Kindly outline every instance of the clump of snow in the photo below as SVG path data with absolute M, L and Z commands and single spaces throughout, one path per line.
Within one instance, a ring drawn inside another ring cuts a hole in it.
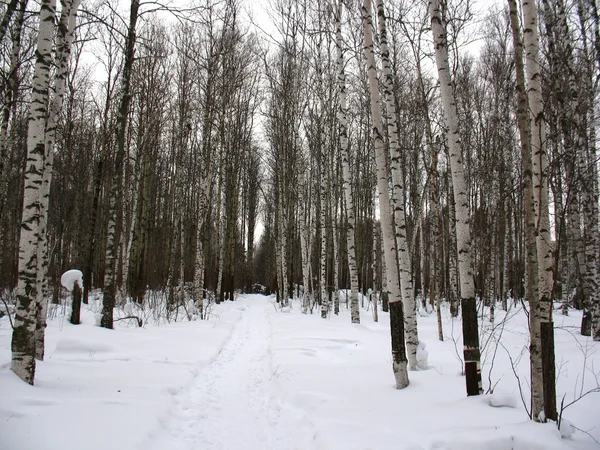
M 560 422 L 559 430 L 562 438 L 564 439 L 567 438 L 571 438 L 575 431 L 575 429 L 573 425 L 568 421 L 564 419 L 563 418 Z
M 516 408 L 518 404 L 516 396 L 509 394 L 494 393 L 494 394 L 485 397 L 486 403 L 493 407 L 503 407 Z
M 130 316 L 134 314 L 134 310 L 135 306 L 132 302 L 127 302 L 123 307 L 124 314 L 127 316 Z
M 73 291 L 75 281 L 77 281 L 81 289 L 83 286 L 83 275 L 81 271 L 76 269 L 72 269 L 65 272 L 61 277 L 61 285 L 69 291 Z
M 290 313 L 291 309 L 290 306 L 284 306 L 286 307 L 282 307 L 281 310 L 282 313 Z
M 423 341 L 419 341 L 419 343 L 417 349 L 417 367 L 421 370 L 425 370 L 429 368 L 428 359 L 428 352 L 426 349 L 426 345 Z

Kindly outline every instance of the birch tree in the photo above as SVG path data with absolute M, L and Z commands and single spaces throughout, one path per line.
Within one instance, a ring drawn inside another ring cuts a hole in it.
M 455 204 L 457 243 L 460 279 L 460 292 L 461 296 L 464 355 L 467 395 L 478 395 L 482 393 L 479 343 L 477 313 L 471 253 L 471 241 L 469 203 L 467 187 L 465 180 L 462 152 L 456 108 L 453 91 L 453 85 L 448 56 L 448 47 L 446 31 L 446 25 L 443 11 L 446 7 L 446 0 L 430 0 L 428 6 L 434 40 L 435 55 L 447 133 L 452 181 Z
M 343 186 L 342 186 L 344 197 L 347 226 L 346 239 L 347 237 L 347 249 L 348 265 L 350 274 L 351 294 L 351 319 L 352 323 L 360 323 L 360 315 L 358 297 L 358 281 L 356 261 L 355 232 L 355 224 L 354 203 L 351 188 L 348 140 L 347 103 L 346 94 L 346 79 L 344 66 L 343 49 L 342 28 L 341 24 L 342 10 L 342 0 L 338 0 L 336 7 L 335 22 L 337 61 L 337 85 L 339 101 L 338 116 L 340 139 L 340 146 L 342 154 Z
M 129 111 L 131 100 L 131 80 L 136 40 L 136 28 L 140 3 L 139 0 L 131 0 L 129 21 L 126 41 L 121 83 L 120 100 L 117 118 L 116 147 L 113 163 L 113 178 L 109 193 L 109 218 L 106 245 L 106 265 L 104 281 L 104 292 L 101 327 L 113 329 L 113 312 L 117 287 L 117 258 L 122 226 L 120 222 L 121 206 L 121 193 L 123 185 L 123 168 L 125 156 L 126 134 Z
M 385 12 L 382 0 L 376 0 L 382 65 L 384 102 L 386 115 L 393 187 L 392 205 L 394 209 L 395 231 L 395 236 L 400 275 L 401 288 L 409 366 L 409 370 L 417 370 L 417 348 L 419 342 L 416 317 L 416 307 L 413 286 L 412 273 L 410 265 L 410 257 L 406 232 L 406 222 L 404 206 L 404 187 L 400 172 L 400 154 L 398 130 L 393 92 L 393 80 L 389 55 Z
M 73 35 L 77 19 L 77 11 L 79 7 L 80 0 L 61 0 L 61 15 L 58 27 L 55 62 L 57 67 L 54 83 L 54 95 L 50 102 L 45 132 L 45 148 L 44 167 L 40 192 L 40 205 L 39 238 L 37 246 L 37 252 L 36 309 L 36 359 L 44 360 L 44 340 L 46 321 L 48 297 L 50 293 L 48 282 L 49 257 L 48 252 L 47 224 L 50 189 L 52 181 L 56 134 L 56 130 L 64 99 Z M 79 324 L 79 310 L 74 309 L 75 313 L 72 317 L 75 322 Z
M 385 264 L 385 276 L 387 280 L 387 289 L 389 293 L 390 320 L 392 351 L 392 366 L 396 381 L 396 389 L 406 388 L 409 384 L 404 333 L 404 318 L 397 261 L 397 248 L 390 202 L 388 179 L 388 168 L 385 151 L 383 123 L 378 85 L 373 41 L 371 0 L 364 0 L 362 7 L 362 22 L 364 45 L 364 50 L 369 87 L 371 115 L 373 128 L 372 133 L 373 144 L 377 169 L 377 185 Z
M 19 276 L 16 293 L 17 301 L 11 347 L 12 354 L 11 370 L 24 381 L 30 384 L 34 384 L 35 370 L 36 290 L 38 262 L 38 243 L 40 238 L 41 188 L 45 149 L 45 136 L 47 105 L 52 46 L 55 28 L 56 0 L 41 0 L 36 60 L 33 78 L 33 90 L 30 101 L 29 129 L 27 139 L 27 162 L 24 181 L 24 195 L 19 246 Z
M 547 156 L 544 146 L 544 126 L 541 79 L 539 65 L 539 42 L 537 20 L 537 9 L 534 0 L 522 0 L 524 28 L 523 39 L 525 54 L 525 65 L 526 85 L 530 111 L 534 204 L 536 217 L 539 302 L 539 306 L 531 310 L 534 317 L 539 310 L 540 329 L 539 334 L 544 388 L 542 392 L 544 415 L 534 408 L 532 412 L 534 419 L 544 421 L 549 418 L 557 420 L 556 406 L 554 356 L 554 333 L 552 319 L 552 278 L 553 262 L 550 232 L 548 202 Z M 537 324 L 532 324 L 532 333 L 537 333 Z M 532 335 L 532 341 L 538 338 Z

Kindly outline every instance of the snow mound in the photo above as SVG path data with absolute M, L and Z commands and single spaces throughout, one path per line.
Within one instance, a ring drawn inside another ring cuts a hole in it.
M 560 422 L 559 430 L 562 438 L 570 438 L 574 434 L 575 430 L 574 426 L 568 421 L 564 419 L 563 418 Z
M 83 288 L 83 275 L 81 271 L 76 269 L 72 269 L 65 272 L 61 277 L 61 285 L 69 291 L 73 291 L 75 281 L 77 281 L 80 287 Z
M 484 398 L 484 401 L 488 404 L 493 407 L 503 407 L 516 408 L 518 404 L 517 399 L 514 395 L 510 394 L 505 394 L 495 393 Z
M 470 430 L 469 434 L 461 432 L 434 441 L 431 446 L 432 449 L 457 450 L 563 450 L 567 448 L 561 438 L 554 423 L 539 424 L 532 421 L 495 427 L 495 429 L 486 428 Z
M 61 353 L 94 353 L 115 351 L 115 348 L 103 342 L 87 340 L 83 341 L 79 341 L 74 339 L 60 339 L 57 344 L 55 351 Z
M 419 343 L 417 349 L 417 365 L 418 369 L 423 370 L 425 370 L 429 368 L 428 359 L 428 352 L 426 349 L 426 345 L 423 341 L 419 341 Z
M 282 307 L 281 310 L 282 313 L 290 313 L 291 309 L 290 306 L 284 306 L 286 307 Z

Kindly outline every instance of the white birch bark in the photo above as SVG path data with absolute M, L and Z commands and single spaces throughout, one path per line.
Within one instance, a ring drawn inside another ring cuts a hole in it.
M 457 264 L 458 257 L 456 244 L 457 242 L 456 233 L 455 204 L 451 177 L 447 177 L 449 194 L 448 197 L 449 223 L 448 257 L 449 263 L 449 284 L 450 294 L 449 292 L 451 315 L 453 317 L 458 317 L 459 307 L 458 292 L 459 294 L 459 278 Z
M 33 78 L 33 89 L 30 101 L 29 126 L 27 140 L 27 153 L 24 177 L 24 194 L 19 245 L 18 280 L 16 295 L 17 301 L 11 347 L 12 354 L 11 363 L 11 370 L 24 381 L 30 384 L 34 384 L 35 370 L 36 291 L 41 205 L 41 188 L 45 148 L 46 117 L 52 44 L 55 26 L 56 0 L 41 0 L 36 59 Z
M 36 296 L 36 358 L 42 361 L 44 357 L 44 343 L 46 323 L 47 302 L 50 294 L 49 283 L 47 278 L 49 263 L 47 232 L 47 222 L 49 199 L 53 171 L 54 149 L 56 137 L 56 130 L 64 99 L 68 67 L 74 31 L 77 19 L 77 11 L 81 0 L 61 0 L 62 10 L 58 30 L 55 61 L 57 68 L 55 79 L 54 96 L 49 104 L 45 135 L 45 151 L 44 166 L 40 191 L 40 213 L 37 255 Z
M 534 206 L 537 219 L 536 228 L 538 232 L 537 238 L 539 281 L 539 293 L 541 304 L 541 314 L 548 317 L 549 312 L 547 303 L 550 299 L 552 286 L 552 257 L 548 208 L 547 157 L 544 145 L 545 135 L 543 116 L 543 106 L 539 54 L 539 36 L 537 24 L 537 9 L 534 0 L 522 0 L 522 6 L 524 25 L 523 41 L 525 49 L 525 67 L 527 91 L 529 102 L 531 126 L 531 137 L 533 172 Z
M 416 307 L 413 285 L 412 274 L 410 267 L 410 255 L 406 233 L 406 223 L 404 205 L 404 188 L 400 168 L 400 153 L 398 132 L 393 91 L 393 78 L 389 56 L 385 13 L 383 0 L 377 0 L 377 7 L 378 23 L 383 74 L 383 88 L 389 140 L 392 180 L 393 184 L 392 203 L 394 209 L 395 231 L 400 277 L 404 316 L 406 341 L 409 365 L 409 370 L 417 370 L 417 350 L 419 341 L 417 328 Z
M 330 189 L 331 194 L 335 196 L 332 200 L 332 227 L 333 231 L 332 235 L 333 245 L 333 256 L 332 254 L 333 262 L 333 279 L 332 300 L 334 304 L 334 312 L 337 316 L 339 313 L 339 282 L 338 259 L 339 248 L 338 243 L 339 240 L 338 235 L 337 204 L 337 196 L 333 193 L 338 190 Z
M 185 293 L 184 266 L 185 258 L 184 260 L 185 244 L 185 237 L 184 233 L 185 227 L 184 215 L 181 213 L 179 228 L 179 234 L 180 238 L 179 247 L 179 253 L 180 257 L 178 270 L 179 278 L 179 304 L 185 307 Z M 192 319 L 191 318 L 188 311 L 188 319 Z
M 319 126 L 319 132 L 321 159 L 321 176 L 319 181 L 320 191 L 320 213 L 321 235 L 320 272 L 321 308 L 321 317 L 326 318 L 329 311 L 329 301 L 327 285 L 327 240 L 328 228 L 326 223 L 327 217 L 326 213 L 328 196 L 327 193 L 329 182 L 328 178 L 329 172 L 326 166 L 327 157 L 325 149 L 326 143 L 322 122 Z M 322 90 L 322 76 L 319 71 L 319 93 L 321 97 L 320 102 L 320 106 L 321 112 L 324 111 L 324 94 Z
M 550 231 L 548 197 L 548 161 L 544 143 L 545 137 L 545 129 L 543 115 L 543 104 L 539 56 L 539 40 L 537 24 L 537 10 L 534 0 L 522 0 L 522 7 L 524 26 L 523 42 L 525 50 L 525 71 L 530 114 L 531 130 L 531 142 L 533 177 L 534 204 L 536 217 L 538 273 L 541 354 L 543 368 L 542 372 L 544 388 L 542 393 L 543 397 L 543 413 L 534 411 L 534 420 L 545 421 L 548 417 L 556 420 L 556 406 L 554 380 L 554 334 L 552 322 L 552 306 L 553 260 Z M 547 360 L 551 357 L 552 361 Z
M 397 389 L 405 388 L 409 382 L 405 349 L 402 310 L 401 303 L 402 299 L 397 261 L 396 239 L 390 207 L 388 172 L 385 149 L 383 124 L 373 43 L 371 0 L 364 0 L 362 8 L 362 21 L 365 55 L 370 95 L 370 103 L 373 128 L 373 136 L 376 165 L 377 184 L 384 255 L 386 267 L 385 274 L 389 294 L 390 312 L 392 317 L 392 309 L 400 306 L 399 314 L 401 323 L 396 324 L 399 330 L 395 330 L 392 322 L 392 361 Z M 394 335 L 397 331 L 401 336 Z
M 201 187 L 199 195 L 198 216 L 200 220 L 197 226 L 197 230 L 196 237 L 197 243 L 195 259 L 194 284 L 194 288 L 196 305 L 199 310 L 199 316 L 204 320 L 204 310 L 203 306 L 204 298 L 204 264 L 205 259 L 204 250 L 204 230 L 206 219 L 206 205 L 208 201 L 209 185 L 209 175 L 206 175 L 201 182 Z M 210 174 L 210 167 L 208 172 Z
M 448 143 L 455 204 L 458 257 L 463 324 L 463 333 L 464 355 L 467 391 L 467 395 L 478 395 L 482 393 L 478 328 L 471 250 L 471 243 L 468 190 L 465 180 L 458 121 L 454 96 L 448 56 L 446 25 L 443 18 L 442 9 L 446 5 L 446 0 L 430 0 L 428 6 L 434 40 L 436 64 L 440 86 L 445 122 L 447 126 Z
M 309 287 L 310 279 L 310 268 L 309 225 L 307 221 L 307 212 L 309 209 L 306 204 L 307 200 L 305 192 L 307 188 L 306 182 L 305 180 L 301 182 L 300 192 L 301 192 L 299 201 L 300 207 L 299 219 L 301 251 L 303 283 L 302 313 L 307 314 L 310 303 L 310 291 Z
M 279 262 L 281 274 L 281 282 L 280 286 L 281 292 L 281 306 L 283 307 L 287 306 L 289 301 L 288 297 L 287 272 L 287 256 L 286 252 L 287 240 L 287 236 L 286 215 L 284 210 L 283 189 L 280 189 L 279 197 L 279 213 L 278 228 L 279 226 L 278 240 L 280 260 Z M 283 188 L 283 183 L 280 183 L 280 187 Z
M 225 209 L 224 200 L 224 194 L 222 191 L 221 181 L 219 181 L 219 185 L 217 197 L 218 204 L 217 213 L 217 238 L 218 260 L 218 267 L 217 284 L 215 294 L 218 303 L 220 303 L 221 299 L 223 273 L 224 257 L 224 234 L 225 222 L 223 218 L 223 210 Z
M 532 158 L 531 157 L 531 122 L 529 114 L 529 100 L 526 92 L 523 59 L 523 45 L 521 37 L 516 0 L 508 0 L 515 53 L 515 63 L 517 83 L 517 96 L 518 104 L 517 115 L 521 144 L 522 161 L 524 185 L 524 197 L 525 219 L 527 277 L 526 282 L 527 295 L 530 307 L 529 323 L 530 329 L 530 354 L 532 418 L 537 421 L 543 413 L 544 407 L 541 348 L 539 303 L 537 243 L 535 232 L 535 224 L 536 220 L 534 203 Z

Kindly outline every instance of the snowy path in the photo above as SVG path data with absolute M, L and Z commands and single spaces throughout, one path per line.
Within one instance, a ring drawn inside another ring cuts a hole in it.
M 268 317 L 273 307 L 262 297 L 251 297 L 240 302 L 240 319 L 236 324 L 228 341 L 214 360 L 200 371 L 190 387 L 175 395 L 175 406 L 163 425 L 163 429 L 152 440 L 151 448 L 179 450 L 237 449 L 241 448 L 258 449 L 282 449 L 291 448 L 288 440 L 280 430 L 279 421 L 279 409 L 273 399 L 269 384 L 273 377 L 271 365 L 271 328 Z M 190 343 L 187 345 L 202 345 L 202 343 Z

